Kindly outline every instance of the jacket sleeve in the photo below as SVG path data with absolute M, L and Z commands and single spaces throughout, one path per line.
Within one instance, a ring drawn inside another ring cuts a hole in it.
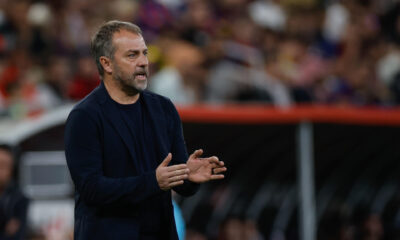
M 184 138 L 182 127 L 181 120 L 177 111 L 173 104 L 169 100 L 169 111 L 168 111 L 171 115 L 171 127 L 172 143 L 171 147 L 172 159 L 172 164 L 178 164 L 185 163 L 188 159 L 188 155 L 185 143 Z M 178 194 L 185 196 L 191 196 L 198 191 L 200 185 L 192 182 L 188 180 L 185 180 L 183 185 L 178 186 L 173 188 Z
M 82 199 L 89 205 L 99 206 L 113 204 L 136 204 L 141 202 L 152 196 L 156 195 L 162 192 L 158 185 L 154 171 L 146 173 L 142 175 L 124 178 L 111 178 L 104 176 L 102 169 L 102 156 L 103 158 L 100 125 L 99 121 L 96 122 L 95 118 L 90 116 L 85 110 L 74 110 L 70 114 L 66 123 L 65 136 L 65 151 L 67 163 L 73 181 L 77 191 Z

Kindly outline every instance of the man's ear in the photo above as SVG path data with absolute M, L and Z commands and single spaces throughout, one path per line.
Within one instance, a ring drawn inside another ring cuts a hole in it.
M 112 64 L 111 60 L 107 57 L 103 56 L 101 56 L 99 60 L 100 60 L 100 64 L 101 64 L 103 68 L 105 73 L 111 74 L 112 72 Z

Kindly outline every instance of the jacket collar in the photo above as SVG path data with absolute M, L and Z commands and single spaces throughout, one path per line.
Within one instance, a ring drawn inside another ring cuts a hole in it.
M 104 82 L 105 81 L 101 80 L 99 86 L 96 88 L 95 92 L 95 96 L 96 94 L 97 99 L 102 106 L 107 100 L 108 98 L 112 99 L 111 98 L 108 93 L 105 87 Z
M 105 86 L 103 81 L 101 81 L 99 85 L 95 90 L 94 93 L 99 103 L 102 105 L 107 102 L 111 102 L 112 103 L 114 101 L 109 94 Z M 149 100 L 148 98 L 148 94 L 146 91 L 142 91 L 144 92 L 141 92 L 141 96 L 145 101 Z

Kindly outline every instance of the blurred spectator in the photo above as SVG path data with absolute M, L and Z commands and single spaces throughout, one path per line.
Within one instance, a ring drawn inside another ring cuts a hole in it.
M 65 100 L 68 98 L 67 93 L 64 89 L 68 89 L 69 85 L 72 80 L 72 75 L 71 77 L 72 70 L 70 62 L 68 58 L 63 56 L 54 56 L 50 58 L 48 66 L 46 67 L 45 78 L 45 82 L 57 97 L 57 98 L 61 100 Z
M 231 216 L 226 218 L 220 226 L 220 229 L 217 240 L 263 240 L 264 238 L 260 233 L 257 228 L 256 224 L 253 220 L 235 216 Z
M 34 107 L 26 105 L 26 101 L 18 100 L 22 95 L 17 93 L 28 81 L 24 80 L 32 71 L 43 74 L 33 85 L 41 92 L 51 92 L 60 101 L 79 100 L 97 85 L 99 80 L 92 71 L 93 66 L 83 49 L 87 49 L 90 33 L 106 19 L 115 18 L 138 23 L 144 31 L 150 50 L 155 52 L 158 62 L 153 63 L 153 83 L 158 92 L 173 98 L 174 102 L 189 104 L 202 102 L 215 103 L 240 102 L 259 102 L 282 106 L 287 106 L 298 103 L 345 104 L 361 106 L 371 105 L 382 106 L 398 105 L 400 101 L 398 86 L 400 30 L 400 3 L 388 0 L 317 1 L 313 0 L 259 0 L 255 1 L 237 0 L 200 1 L 166 0 L 136 1 L 114 0 L 100 3 L 94 0 L 45 1 L 13 0 L 2 0 L 0 18 L 0 106 L 4 112 L 41 112 L 57 105 Z M 14 94 L 12 102 L 19 104 L 10 104 L 10 90 Z M 182 94 L 174 94 L 178 89 Z
M 203 234 L 193 229 L 188 229 L 186 233 L 185 239 L 188 240 L 206 240 L 209 238 Z
M 187 10 L 179 17 L 181 24 L 177 25 L 177 29 L 181 32 L 181 37 L 186 40 L 198 46 L 203 47 L 207 46 L 213 40 L 212 38 L 215 33 L 216 28 L 217 20 L 215 9 L 212 4 L 208 1 L 200 0 L 193 0 L 188 2 Z
M 257 27 L 248 17 L 241 17 L 236 19 L 231 28 L 232 39 L 224 40 L 220 45 L 222 54 L 222 58 L 217 61 L 210 69 L 207 82 L 206 100 L 211 103 L 219 103 L 239 101 L 248 101 L 253 102 L 257 101 L 267 103 L 273 103 L 280 106 L 288 106 L 290 103 L 290 97 L 286 88 L 281 82 L 273 77 L 268 75 L 264 68 L 265 63 L 260 50 L 255 47 L 256 44 L 255 39 L 259 39 L 259 32 Z
M 78 58 L 77 63 L 77 69 L 76 73 L 73 77 L 68 90 L 68 96 L 70 99 L 77 100 L 81 99 L 91 92 L 100 82 L 100 79 L 95 64 L 92 59 L 89 55 L 85 55 Z
M 277 0 L 259 0 L 253 2 L 249 4 L 249 12 L 252 19 L 255 23 L 262 27 L 270 29 L 274 31 L 284 31 L 285 26 L 287 17 L 285 12 L 282 7 Z
M 33 63 L 24 50 L 16 50 L 5 67 L 2 74 L 0 76 L 0 90 L 4 98 L 5 104 L 9 109 L 10 116 L 17 119 L 36 114 L 42 112 L 60 104 L 60 102 L 57 98 L 43 82 L 43 73 L 41 68 L 33 64 Z
M 250 219 L 245 219 L 244 224 L 244 239 L 247 240 L 264 240 L 264 238 L 261 234 L 258 229 L 257 224 L 254 220 Z
M 205 59 L 197 47 L 181 41 L 169 40 L 166 44 L 165 54 L 167 65 L 157 73 L 151 77 L 150 90 L 170 98 L 175 104 L 192 104 L 198 102 L 201 98 L 203 94 L 204 78 L 204 72 L 202 68 L 202 63 Z
M 28 200 L 21 192 L 17 185 L 13 181 L 14 156 L 10 147 L 6 145 L 0 145 L 0 239 L 9 240 L 20 240 L 25 239 L 26 223 Z
M 346 205 L 341 205 L 337 206 L 334 203 L 334 207 L 332 207 L 325 212 L 320 221 L 318 228 L 318 239 L 325 240 L 355 240 L 356 234 L 356 226 L 352 223 L 350 213 Z
M 337 1 L 327 7 L 324 22 L 324 26 L 323 31 L 324 37 L 328 40 L 336 43 L 340 42 L 343 38 L 348 22 L 349 22 L 350 14 L 347 8 L 340 3 L 340 1 Z
M 244 228 L 242 220 L 238 217 L 229 217 L 221 224 L 220 229 L 218 236 L 218 240 L 244 240 L 245 238 Z
M 159 32 L 171 26 L 173 22 L 173 17 L 169 9 L 160 3 L 154 0 L 148 0 L 146 1 L 141 1 L 136 22 L 141 28 L 145 39 L 150 42 L 154 40 L 158 37 Z
M 370 214 L 365 220 L 363 226 L 363 235 L 362 240 L 382 240 L 383 238 L 383 228 L 380 216 L 379 216 L 375 214 Z

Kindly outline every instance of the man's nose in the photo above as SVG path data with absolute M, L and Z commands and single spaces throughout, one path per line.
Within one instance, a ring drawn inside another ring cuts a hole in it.
M 149 62 L 148 63 L 148 58 L 145 54 L 141 54 L 138 60 L 138 65 L 141 66 L 147 66 Z

